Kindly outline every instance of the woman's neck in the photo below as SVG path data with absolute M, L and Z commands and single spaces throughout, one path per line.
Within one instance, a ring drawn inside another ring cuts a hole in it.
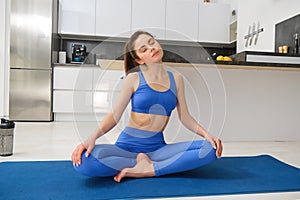
M 161 77 L 165 75 L 166 72 L 163 66 L 163 63 L 155 63 L 151 64 L 143 65 L 141 68 L 142 71 L 148 74 L 152 74 L 150 75 L 156 77 Z

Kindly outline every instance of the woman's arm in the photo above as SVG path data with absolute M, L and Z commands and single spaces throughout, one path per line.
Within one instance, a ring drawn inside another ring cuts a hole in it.
M 89 137 L 87 140 L 77 146 L 75 150 L 73 152 L 71 157 L 74 164 L 75 165 L 80 165 L 81 161 L 81 156 L 84 150 L 86 150 L 86 152 L 85 156 L 88 157 L 93 149 L 95 145 L 95 142 L 97 139 L 105 134 L 115 126 L 119 121 L 131 98 L 132 94 L 136 88 L 138 77 L 136 73 L 132 73 L 128 75 L 127 75 L 125 79 L 121 90 L 120 95 L 111 112 L 107 114 L 103 121 L 102 121 L 96 129 Z
M 183 77 L 179 74 L 177 74 L 175 80 L 176 78 L 177 92 L 177 101 L 178 99 L 177 106 L 177 110 L 179 118 L 183 125 L 190 130 L 199 135 L 203 137 L 211 143 L 213 147 L 217 149 L 217 157 L 220 157 L 222 152 L 222 145 L 220 139 L 217 138 L 209 134 L 189 113 L 188 108 L 186 102 L 184 86 L 184 82 Z
M 120 95 L 111 112 L 107 114 L 103 121 L 99 125 L 96 130 L 95 130 L 91 136 L 92 137 L 96 139 L 100 137 L 112 129 L 119 121 L 131 98 L 132 94 L 134 91 L 137 80 L 137 74 L 133 73 L 132 73 L 125 77 L 125 79 L 120 93 Z

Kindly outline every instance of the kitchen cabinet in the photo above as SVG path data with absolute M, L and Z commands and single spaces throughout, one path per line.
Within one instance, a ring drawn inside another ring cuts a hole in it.
M 103 120 L 107 113 L 110 112 L 120 93 L 122 82 L 121 78 L 124 74 L 122 70 L 108 70 L 97 67 L 75 66 L 77 67 L 63 66 L 54 66 L 53 99 L 53 111 L 55 114 L 55 120 L 59 122 L 61 118 L 65 121 L 74 120 L 74 112 L 77 118 L 83 118 L 86 120 L 93 120 L 96 116 L 98 120 Z
M 110 70 L 98 69 L 94 69 L 93 80 L 93 88 L 94 93 L 93 94 L 94 99 L 93 100 L 94 111 L 97 113 L 105 115 L 107 113 L 111 110 L 118 97 L 120 93 L 121 87 L 123 82 L 121 78 L 123 74 L 123 71 L 119 70 Z
M 92 75 L 93 77 L 93 69 L 89 68 L 77 67 L 55 67 L 54 69 L 53 88 L 55 89 L 76 90 L 92 90 L 93 86 Z
M 93 103 L 92 99 L 94 94 L 90 91 L 83 91 L 63 90 L 55 90 L 53 93 L 53 112 L 56 113 L 67 113 L 71 114 L 76 113 L 92 113 L 93 111 Z
M 131 0 L 96 0 L 96 35 L 101 36 L 127 37 L 131 36 Z
M 230 5 L 228 4 L 205 3 L 199 3 L 199 13 L 198 17 L 199 17 L 198 41 L 201 42 L 227 43 L 229 42 L 230 17 Z
M 197 41 L 198 37 L 198 8 L 199 0 L 167 0 L 166 7 L 166 39 L 170 40 L 189 41 Z
M 124 74 L 123 70 L 110 70 L 98 69 L 94 69 L 93 78 L 93 90 L 98 91 L 119 91 L 121 90 L 122 82 L 123 79 L 122 78 Z
M 92 91 L 93 87 L 93 83 L 92 79 L 93 75 L 93 68 L 71 67 L 54 67 L 53 86 L 53 112 L 64 113 L 88 113 L 93 111 L 93 95 Z
M 166 0 L 132 0 L 132 17 L 131 21 L 132 25 L 132 32 L 135 32 L 137 30 L 144 30 L 149 32 L 158 39 L 165 39 L 165 30 L 166 20 L 165 16 L 166 12 Z
M 73 34 L 94 35 L 95 33 L 95 21 L 96 17 L 95 12 L 95 4 L 96 6 L 95 0 L 60 0 L 59 3 L 59 33 L 68 34 Z
M 104 0 L 60 0 L 59 25 L 59 32 L 65 34 L 73 34 L 92 35 L 114 37 L 128 37 L 134 32 L 138 30 L 144 30 L 149 32 L 158 39 L 165 40 L 190 41 L 221 43 L 229 43 L 230 21 L 230 5 L 218 3 L 204 3 L 197 0 Z

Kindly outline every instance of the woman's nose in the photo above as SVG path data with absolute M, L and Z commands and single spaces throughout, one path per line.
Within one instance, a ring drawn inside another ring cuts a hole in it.
M 153 51 L 155 50 L 155 47 L 153 46 L 149 46 L 150 50 Z

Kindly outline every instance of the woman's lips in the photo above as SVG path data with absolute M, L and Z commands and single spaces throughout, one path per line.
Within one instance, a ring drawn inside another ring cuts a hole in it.
M 160 51 L 155 51 L 152 55 L 152 57 L 156 56 L 159 52 Z

